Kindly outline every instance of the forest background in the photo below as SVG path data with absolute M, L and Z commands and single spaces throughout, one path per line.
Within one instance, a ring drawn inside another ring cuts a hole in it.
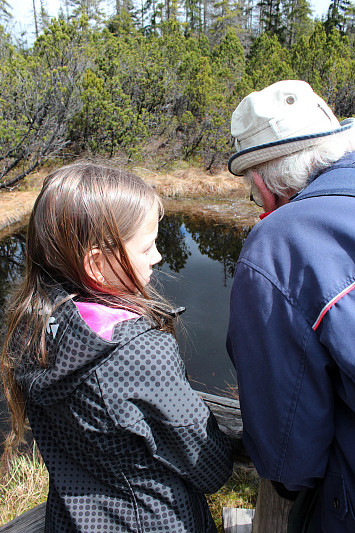
M 0 0 L 0 13 L 3 24 L 0 28 L 0 188 L 13 187 L 49 159 L 59 158 L 60 163 L 79 156 L 110 157 L 122 164 L 141 161 L 157 170 L 181 160 L 197 161 L 210 171 L 224 164 L 233 150 L 230 132 L 230 120 L 233 110 L 247 94 L 282 79 L 301 79 L 307 81 L 320 96 L 325 99 L 340 119 L 353 115 L 355 98 L 355 4 L 347 0 L 333 0 L 322 20 L 313 19 L 309 0 L 140 0 L 114 0 L 115 13 L 109 17 L 104 13 L 102 0 L 64 0 L 57 18 L 50 20 L 43 0 L 39 10 L 33 0 L 35 41 L 28 47 L 25 35 L 15 36 L 5 30 L 11 13 L 11 1 Z

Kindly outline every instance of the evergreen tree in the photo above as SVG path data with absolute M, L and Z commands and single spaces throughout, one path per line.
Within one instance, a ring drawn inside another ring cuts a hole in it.
M 272 35 L 276 35 L 280 43 L 285 45 L 289 48 L 301 35 L 309 34 L 312 30 L 313 24 L 311 17 L 312 10 L 311 9 L 310 0 L 261 0 L 257 3 L 258 15 L 258 33 L 268 32 Z
M 353 51 L 353 58 L 355 55 L 355 48 L 354 44 L 355 40 L 355 3 L 353 2 L 351 3 L 350 3 L 349 7 L 346 13 L 345 30 L 345 32 L 348 38 L 349 38 L 351 50 Z
M 209 14 L 208 9 L 208 0 L 203 0 L 203 32 L 205 36 L 207 33 L 207 23 Z
M 159 25 L 162 21 L 162 4 L 155 0 L 145 0 L 144 5 L 142 0 L 141 13 L 141 17 L 142 21 L 141 23 L 141 27 L 144 31 L 144 34 L 148 36 L 153 33 L 155 36 Z
M 177 21 L 179 17 L 179 7 L 178 0 L 165 0 L 164 7 L 165 15 L 165 19 L 166 21 L 175 20 Z
M 310 37 L 303 37 L 291 48 L 291 63 L 298 77 L 308 82 L 312 87 L 331 107 L 335 109 L 337 114 L 344 116 L 354 107 L 354 92 L 355 88 L 354 61 L 351 57 L 351 53 L 348 38 L 341 35 L 339 31 L 334 29 L 331 33 L 327 35 L 323 26 L 319 21 Z M 347 86 L 347 91 L 342 90 Z
M 284 33 L 282 37 L 282 42 L 289 48 L 302 36 L 309 35 L 313 28 L 313 23 L 311 18 L 312 10 L 309 0 L 285 0 L 283 4 L 283 17 L 284 23 L 283 25 Z
M 114 1 L 114 5 L 115 15 L 120 15 L 124 9 L 127 12 L 132 12 L 134 9 L 133 1 L 131 0 L 112 0 Z
M 258 11 L 263 10 L 262 28 L 267 25 L 269 32 L 263 32 L 255 39 L 245 60 L 246 39 L 254 32 L 258 21 L 253 12 L 253 0 L 194 0 L 163 0 L 140 0 L 141 4 L 134 6 L 130 0 L 113 0 L 117 14 L 110 19 L 104 28 L 88 29 L 88 17 L 95 21 L 103 0 L 62 0 L 60 16 L 47 27 L 48 21 L 45 0 L 37 0 L 33 3 L 39 37 L 32 48 L 16 48 L 0 26 L 0 151 L 2 179 L 9 183 L 22 177 L 51 155 L 59 154 L 69 143 L 71 152 L 79 154 L 87 150 L 107 156 L 144 157 L 148 146 L 156 159 L 162 154 L 163 159 L 197 156 L 203 160 L 207 168 L 226 161 L 230 151 L 230 114 L 246 94 L 282 79 L 304 79 L 329 103 L 340 118 L 354 114 L 355 88 L 355 61 L 353 44 L 354 3 L 348 8 L 342 34 L 335 28 L 327 34 L 324 25 L 320 22 L 311 30 L 309 0 L 261 0 L 257 6 Z
M 13 49 L 13 45 L 11 37 L 8 33 L 6 33 L 4 29 L 0 24 L 0 64 L 8 59 L 11 54 Z
M 1 140 L 0 151 L 1 168 L 0 177 L 0 189 L 16 183 L 48 159 L 61 153 L 68 144 L 68 124 L 80 107 L 79 97 L 82 77 L 89 63 L 90 35 L 85 27 L 75 22 L 69 25 L 55 20 L 36 41 L 32 50 L 25 55 L 12 50 L 7 59 L 0 62 L 0 136 Z
M 39 26 L 37 12 L 36 4 L 36 0 L 32 0 L 33 10 L 34 21 L 35 31 L 35 35 L 37 39 L 39 35 Z
M 291 65 L 289 52 L 281 45 L 276 35 L 271 35 L 267 33 L 263 33 L 256 39 L 251 48 L 246 67 L 246 71 L 249 75 L 252 81 L 252 85 L 255 90 L 259 90 L 277 81 L 288 79 L 294 79 L 295 75 Z
M 133 19 L 131 13 L 122 8 L 120 13 L 111 18 L 107 23 L 107 28 L 110 32 L 118 37 L 120 36 L 125 37 L 128 35 L 132 34 L 136 31 Z
M 86 16 L 89 21 L 100 22 L 104 15 L 104 13 L 101 7 L 104 0 L 67 0 L 67 4 L 70 11 L 70 18 L 76 18 L 78 19 L 82 16 Z
M 252 0 L 244 0 L 243 4 L 242 5 L 242 10 L 244 21 L 243 28 L 248 32 L 251 34 L 253 31 L 253 25 L 254 21 L 253 17 L 254 7 L 254 1 Z
M 8 21 L 9 20 L 13 17 L 12 16 L 11 12 L 12 8 L 10 4 L 9 4 L 7 0 L 0 0 L 0 20 Z
M 279 39 L 283 37 L 284 30 L 282 12 L 282 4 L 281 0 L 260 0 L 257 5 L 259 9 L 259 33 L 266 32 L 276 35 Z
M 48 27 L 50 23 L 50 17 L 48 13 L 46 4 L 45 0 L 40 0 L 40 23 L 42 31 Z
M 69 0 L 61 0 L 60 7 L 58 14 L 58 18 L 59 18 L 68 23 L 70 19 L 70 11 Z
M 345 28 L 346 24 L 346 17 L 347 11 L 350 7 L 350 0 L 333 0 L 330 4 L 328 10 L 327 17 L 324 23 L 324 26 L 327 34 L 330 34 L 334 28 L 338 29 L 340 32 L 344 33 Z
M 228 87 L 228 92 L 232 100 L 234 98 L 236 89 L 241 81 L 246 79 L 245 62 L 244 52 L 239 39 L 231 29 L 222 40 L 220 44 L 214 47 L 212 51 L 212 66 L 215 78 L 219 81 L 221 90 L 224 92 L 226 99 L 228 96 L 225 92 L 226 87 Z
M 201 0 L 184 0 L 185 12 L 185 17 L 186 23 L 188 30 L 188 34 L 191 32 L 200 34 L 202 30 L 203 25 L 202 12 L 202 5 Z
M 242 12 L 241 4 L 236 0 L 215 0 L 212 6 L 210 32 L 210 40 L 212 45 L 218 45 L 228 32 L 230 29 L 240 27 L 240 24 Z

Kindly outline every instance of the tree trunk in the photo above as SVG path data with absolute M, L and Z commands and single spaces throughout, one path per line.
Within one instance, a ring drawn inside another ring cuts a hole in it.
M 38 38 L 39 34 L 38 27 L 37 14 L 35 0 L 33 0 L 33 10 L 34 16 L 35 30 L 36 38 Z

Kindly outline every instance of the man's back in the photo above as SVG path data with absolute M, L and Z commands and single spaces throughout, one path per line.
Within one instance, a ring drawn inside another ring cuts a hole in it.
M 355 152 L 344 158 L 345 169 L 323 174 L 288 204 L 274 212 L 254 228 L 247 240 L 238 263 L 231 301 L 231 316 L 227 343 L 229 352 L 237 367 L 240 397 L 244 426 L 244 441 L 261 477 L 283 482 L 289 490 L 296 490 L 321 484 L 320 500 L 323 518 L 317 525 L 327 532 L 355 531 L 355 521 L 352 509 L 355 505 L 355 362 L 353 347 L 355 342 L 355 207 Z M 344 179 L 344 173 L 349 173 L 349 179 Z

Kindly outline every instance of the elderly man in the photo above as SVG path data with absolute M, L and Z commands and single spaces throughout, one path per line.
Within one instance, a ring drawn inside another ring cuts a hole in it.
M 237 369 L 244 430 L 244 443 L 260 475 L 272 481 L 280 495 L 294 499 L 296 512 L 290 513 L 289 531 L 311 531 L 326 533 L 355 533 L 355 130 L 353 118 L 339 123 L 329 107 L 305 82 L 289 80 L 276 83 L 259 92 L 252 93 L 239 104 L 232 117 L 232 133 L 237 151 L 229 160 L 229 171 L 236 175 L 244 175 L 251 185 L 251 196 L 264 210 L 261 221 L 252 230 L 245 243 L 237 265 L 231 297 L 230 319 L 227 342 L 228 352 Z

